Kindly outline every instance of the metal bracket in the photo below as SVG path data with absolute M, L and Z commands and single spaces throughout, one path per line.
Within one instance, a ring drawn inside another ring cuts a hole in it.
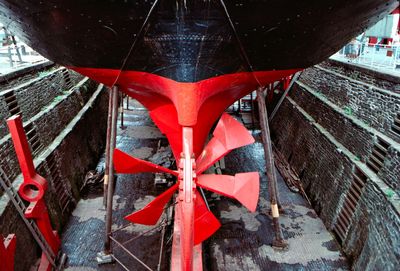
M 100 252 L 96 254 L 96 260 L 98 264 L 99 265 L 112 263 L 114 262 L 114 258 L 112 254 L 110 253 L 108 254 L 103 251 Z

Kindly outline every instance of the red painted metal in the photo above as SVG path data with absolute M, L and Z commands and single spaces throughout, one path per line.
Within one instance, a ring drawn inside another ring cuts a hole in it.
M 234 176 L 214 175 L 201 175 L 204 171 L 222 157 L 232 150 L 254 142 L 254 139 L 242 124 L 229 115 L 224 113 L 221 117 L 215 129 L 211 140 L 197 159 L 199 167 L 196 167 L 193 150 L 193 129 L 189 127 L 182 127 L 177 126 L 173 129 L 168 129 L 168 124 L 173 116 L 169 115 L 165 118 L 161 118 L 174 108 L 166 105 L 152 111 L 153 117 L 162 132 L 176 133 L 182 132 L 181 147 L 183 151 L 180 156 L 178 173 L 173 171 L 174 175 L 178 174 L 178 182 L 141 210 L 135 212 L 125 217 L 129 221 L 136 223 L 148 225 L 155 225 L 164 211 L 166 205 L 176 191 L 179 190 L 176 212 L 179 212 L 179 236 L 174 233 L 174 240 L 179 238 L 180 246 L 174 246 L 178 251 L 173 251 L 173 255 L 180 255 L 179 268 L 174 270 L 193 270 L 193 248 L 205 240 L 218 230 L 220 223 L 208 208 L 200 194 L 196 189 L 196 183 L 207 189 L 236 199 L 252 211 L 254 211 L 257 205 L 259 192 L 259 177 L 258 172 L 238 174 Z M 134 158 L 119 150 L 115 150 L 114 157 L 116 171 L 120 173 L 159 172 L 167 172 L 172 171 L 148 162 Z
M 171 199 L 176 190 L 178 190 L 179 184 L 175 184 L 175 185 L 171 187 L 160 195 L 154 200 L 147 205 L 142 209 L 131 214 L 125 217 L 125 219 L 131 222 L 146 225 L 155 225 L 158 221 L 162 214 L 166 205 Z
M 6 239 L 1 236 L 0 245 L 0 271 L 14 271 L 14 264 L 16 245 L 16 238 L 15 234 L 9 234 Z
M 30 203 L 30 204 L 25 212 L 25 217 L 29 219 L 34 219 L 40 231 L 51 248 L 54 253 L 57 254 L 61 244 L 57 231 L 53 231 L 48 213 L 48 208 L 47 210 L 46 204 L 43 198 L 42 199 Z
M 221 118 L 216 127 L 213 134 L 213 138 L 208 143 L 203 151 L 196 161 L 197 167 L 196 174 L 201 174 L 217 161 L 234 149 L 247 145 L 254 143 L 254 139 L 249 132 L 243 125 L 228 114 L 224 113 Z
M 289 86 L 292 79 L 293 75 L 289 75 L 291 76 L 288 76 L 283 79 L 282 80 L 282 87 L 283 91 L 287 89 Z
M 115 83 L 123 92 L 136 99 L 149 109 L 151 117 L 158 126 L 161 122 L 160 130 L 167 136 L 176 159 L 178 162 L 182 148 L 182 126 L 188 126 L 193 128 L 193 150 L 195 157 L 199 156 L 212 126 L 221 115 L 223 111 L 235 101 L 246 95 L 261 85 L 265 85 L 279 80 L 298 71 L 299 69 L 274 71 L 242 72 L 224 75 L 192 83 L 179 82 L 150 73 L 134 71 L 124 71 L 107 69 L 69 67 L 110 87 Z
M 36 201 L 42 198 L 46 189 L 48 185 L 46 180 L 42 177 L 36 173 L 29 145 L 23 127 L 21 117 L 18 115 L 8 118 L 7 123 L 10 131 L 21 170 L 23 175 L 24 181 L 21 185 L 19 192 L 20 196 L 25 200 L 31 202 Z
M 196 192 L 195 204 L 194 237 L 194 243 L 195 245 L 199 244 L 207 239 L 219 229 L 221 225 L 217 218 L 214 215 L 208 208 L 201 195 L 197 190 Z
M 116 173 L 128 173 L 151 172 L 155 172 L 168 173 L 178 177 L 178 172 L 169 169 L 155 164 L 150 162 L 139 159 L 131 156 L 125 153 L 118 149 L 114 150 L 113 158 L 115 166 Z
M 193 249 L 194 245 L 206 239 L 220 227 L 219 222 L 209 210 L 196 190 L 196 178 L 214 163 L 233 149 L 255 142 L 250 133 L 238 121 L 222 112 L 235 101 L 246 95 L 261 85 L 265 85 L 282 79 L 296 72 L 297 70 L 253 72 L 242 72 L 220 76 L 193 83 L 178 82 L 153 74 L 142 72 L 70 67 L 80 73 L 109 86 L 116 84 L 124 92 L 144 105 L 149 111 L 152 119 L 169 141 L 179 167 L 178 183 L 163 193 L 143 209 L 125 217 L 128 221 L 149 225 L 153 225 L 157 223 L 167 203 L 178 188 L 178 204 L 176 210 L 179 214 L 179 236 L 174 234 L 174 240 L 179 238 L 179 252 L 173 250 L 173 255 L 180 255 L 180 270 L 193 270 Z M 212 184 L 216 177 L 200 177 L 203 186 L 209 189 L 237 199 L 251 210 L 255 209 L 258 198 L 258 178 L 253 173 L 239 174 L 234 177 L 221 177 L 221 183 Z M 151 172 L 167 172 L 176 175 L 175 173 L 151 163 L 134 158 L 116 150 L 115 155 L 116 171 L 122 173 Z M 214 136 L 204 149 L 204 144 L 213 125 L 221 117 L 213 134 Z M 223 188 L 227 184 L 231 188 Z
M 57 232 L 52 230 L 48 212 L 44 199 L 44 194 L 47 189 L 48 185 L 46 180 L 36 172 L 26 136 L 23 128 L 21 116 L 17 115 L 10 118 L 7 121 L 19 163 L 24 179 L 18 191 L 21 197 L 30 202 L 30 204 L 25 212 L 25 217 L 29 219 L 34 219 L 40 231 L 55 255 L 58 253 L 61 243 Z M 40 270 L 51 270 L 52 266 L 43 252 L 39 269 Z
M 219 194 L 236 199 L 252 212 L 254 212 L 256 209 L 259 197 L 259 172 L 251 172 L 249 173 L 239 173 L 234 176 L 209 174 L 199 176 L 197 181 L 197 185 L 213 192 L 219 193 Z
M 179 167 L 180 171 L 179 180 L 180 185 L 179 186 L 178 204 L 180 205 L 181 229 L 180 241 L 181 245 L 181 264 L 182 270 L 193 270 L 193 258 L 194 236 L 194 198 L 196 186 L 194 182 L 195 174 L 194 170 L 195 164 L 193 152 L 193 129 L 190 127 L 183 127 L 182 132 L 182 138 L 183 152 Z
M 177 204 L 175 210 L 174 225 L 173 238 L 170 271 L 182 271 L 181 262 L 181 246 L 180 242 L 181 230 L 181 220 L 180 216 L 182 212 L 181 212 L 179 203 Z M 202 249 L 202 244 L 198 244 L 193 247 L 193 270 L 198 271 L 203 270 Z

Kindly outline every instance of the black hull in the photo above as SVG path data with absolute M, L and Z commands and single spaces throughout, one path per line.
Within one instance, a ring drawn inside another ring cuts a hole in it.
M 353 37 L 382 18 L 397 6 L 397 0 L 315 0 L 225 1 L 226 9 L 220 0 L 207 1 L 203 0 L 159 0 L 151 13 L 152 1 L 126 1 L 56 0 L 50 1 L 0 0 L 0 20 L 25 42 L 46 57 L 64 66 L 73 67 L 108 69 L 120 69 L 152 73 L 181 82 L 195 82 L 217 76 L 244 71 L 265 71 L 304 68 L 320 62 L 330 56 Z

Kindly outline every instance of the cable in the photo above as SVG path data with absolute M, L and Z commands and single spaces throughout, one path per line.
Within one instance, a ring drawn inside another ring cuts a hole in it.
M 111 87 L 115 86 L 119 79 L 121 75 L 123 70 L 126 68 L 127 62 L 132 53 L 135 46 L 145 27 L 147 24 L 150 17 L 152 13 L 159 1 L 160 0 L 156 0 L 153 4 L 148 13 L 142 25 L 133 42 L 129 50 L 127 55 L 124 60 L 117 77 Z
M 246 62 L 251 73 L 257 82 L 260 87 L 262 87 L 262 85 L 256 76 L 255 77 L 253 66 L 252 66 L 249 58 L 242 43 L 235 27 L 232 21 L 226 6 L 224 2 L 224 0 L 220 0 L 220 2 L 226 14 L 228 20 L 237 40 L 242 56 Z

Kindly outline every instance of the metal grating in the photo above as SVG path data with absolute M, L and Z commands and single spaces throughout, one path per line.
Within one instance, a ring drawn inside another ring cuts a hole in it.
M 346 237 L 354 215 L 358 203 L 361 197 L 363 190 L 368 179 L 360 169 L 356 168 L 353 173 L 353 177 L 352 182 L 349 189 L 347 193 L 342 207 L 337 218 L 336 225 L 335 223 L 334 230 L 339 238 L 342 243 Z
M 72 88 L 73 87 L 73 83 L 70 76 L 69 71 L 66 69 L 65 68 L 62 72 L 62 74 L 63 76 L 68 90 Z
M 28 123 L 24 128 L 29 143 L 31 147 L 31 150 L 34 155 L 38 154 L 43 148 L 43 146 L 40 141 L 34 125 L 32 124 L 34 123 Z
M 394 120 L 394 122 L 392 126 L 392 131 L 399 136 L 400 136 L 400 114 L 399 112 Z
M 18 101 L 14 92 L 15 91 L 9 91 L 11 92 L 7 92 L 4 96 L 4 98 L 8 108 L 8 110 L 11 116 L 20 114 L 21 112 L 18 102 Z
M 63 214 L 70 211 L 73 206 L 75 202 L 71 192 L 71 188 L 68 186 L 67 182 L 64 181 L 60 172 L 58 163 L 55 154 L 51 153 L 46 159 L 46 169 L 50 177 L 51 185 L 54 191 L 57 196 L 59 206 Z
M 378 137 L 378 141 L 375 144 L 371 154 L 367 162 L 367 166 L 376 173 L 377 173 L 381 170 L 384 165 L 384 161 L 387 156 L 388 152 L 388 148 L 390 147 L 390 144 L 386 143 L 386 142 L 379 138 Z

